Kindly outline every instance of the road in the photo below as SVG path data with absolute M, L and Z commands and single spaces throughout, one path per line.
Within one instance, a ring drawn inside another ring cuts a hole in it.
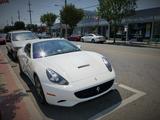
M 87 102 L 81 103 L 73 107 L 69 108 L 61 107 L 50 105 L 42 105 L 37 102 L 35 92 L 33 87 L 28 78 L 19 74 L 19 68 L 18 64 L 12 61 L 11 60 L 6 53 L 6 50 L 4 46 L 1 46 L 1 50 L 6 54 L 6 56 L 14 71 L 30 96 L 36 107 L 41 114 L 44 119 L 66 120 L 74 120 L 91 119 L 114 120 L 156 120 L 160 118 L 160 90 L 159 92 L 160 84 L 160 49 L 156 49 L 141 47 L 136 47 L 120 46 L 105 44 L 96 44 L 88 43 L 74 42 L 74 44 L 81 45 L 82 50 L 86 50 L 93 51 L 100 53 L 109 58 L 113 65 L 115 69 L 116 75 L 116 86 L 117 90 L 108 93 L 103 96 Z

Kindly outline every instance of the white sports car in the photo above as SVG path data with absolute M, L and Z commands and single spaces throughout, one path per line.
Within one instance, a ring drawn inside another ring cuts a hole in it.
M 73 106 L 78 103 L 85 101 L 87 101 L 100 96 L 106 93 L 112 89 L 114 89 L 114 85 L 115 73 L 113 68 L 107 58 L 99 54 L 94 52 L 84 51 L 80 50 L 80 48 L 76 46 L 67 40 L 60 38 L 54 38 L 50 39 L 33 40 L 31 41 L 18 51 L 18 56 L 20 67 L 21 72 L 26 74 L 30 79 L 34 85 L 40 102 L 43 103 L 48 102 L 46 103 L 62 106 Z

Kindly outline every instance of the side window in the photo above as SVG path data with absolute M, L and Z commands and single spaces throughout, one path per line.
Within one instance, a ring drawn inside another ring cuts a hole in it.
M 26 45 L 24 49 L 24 51 L 29 58 L 31 58 L 31 44 L 30 43 Z

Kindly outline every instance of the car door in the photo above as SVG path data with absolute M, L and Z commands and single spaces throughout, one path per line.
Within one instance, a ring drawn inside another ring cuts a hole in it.
M 93 35 L 91 34 L 87 35 L 89 36 L 88 39 L 89 42 L 91 42 L 93 38 Z
M 86 35 L 84 40 L 88 42 L 89 41 L 89 37 L 91 36 L 87 35 Z
M 25 47 L 24 49 L 25 55 L 23 59 L 25 70 L 28 77 L 32 80 L 33 80 L 32 75 L 32 65 L 31 52 L 31 45 L 29 42 Z

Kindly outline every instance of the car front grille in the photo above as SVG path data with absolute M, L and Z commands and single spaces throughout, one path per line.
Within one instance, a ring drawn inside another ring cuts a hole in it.
M 112 84 L 113 86 L 114 80 L 110 80 L 112 81 L 109 81 L 105 83 L 95 86 L 91 88 L 86 89 L 81 91 L 75 92 L 75 96 L 81 99 L 86 98 L 92 97 L 96 95 L 100 94 L 106 91 L 110 88 L 111 88 Z

